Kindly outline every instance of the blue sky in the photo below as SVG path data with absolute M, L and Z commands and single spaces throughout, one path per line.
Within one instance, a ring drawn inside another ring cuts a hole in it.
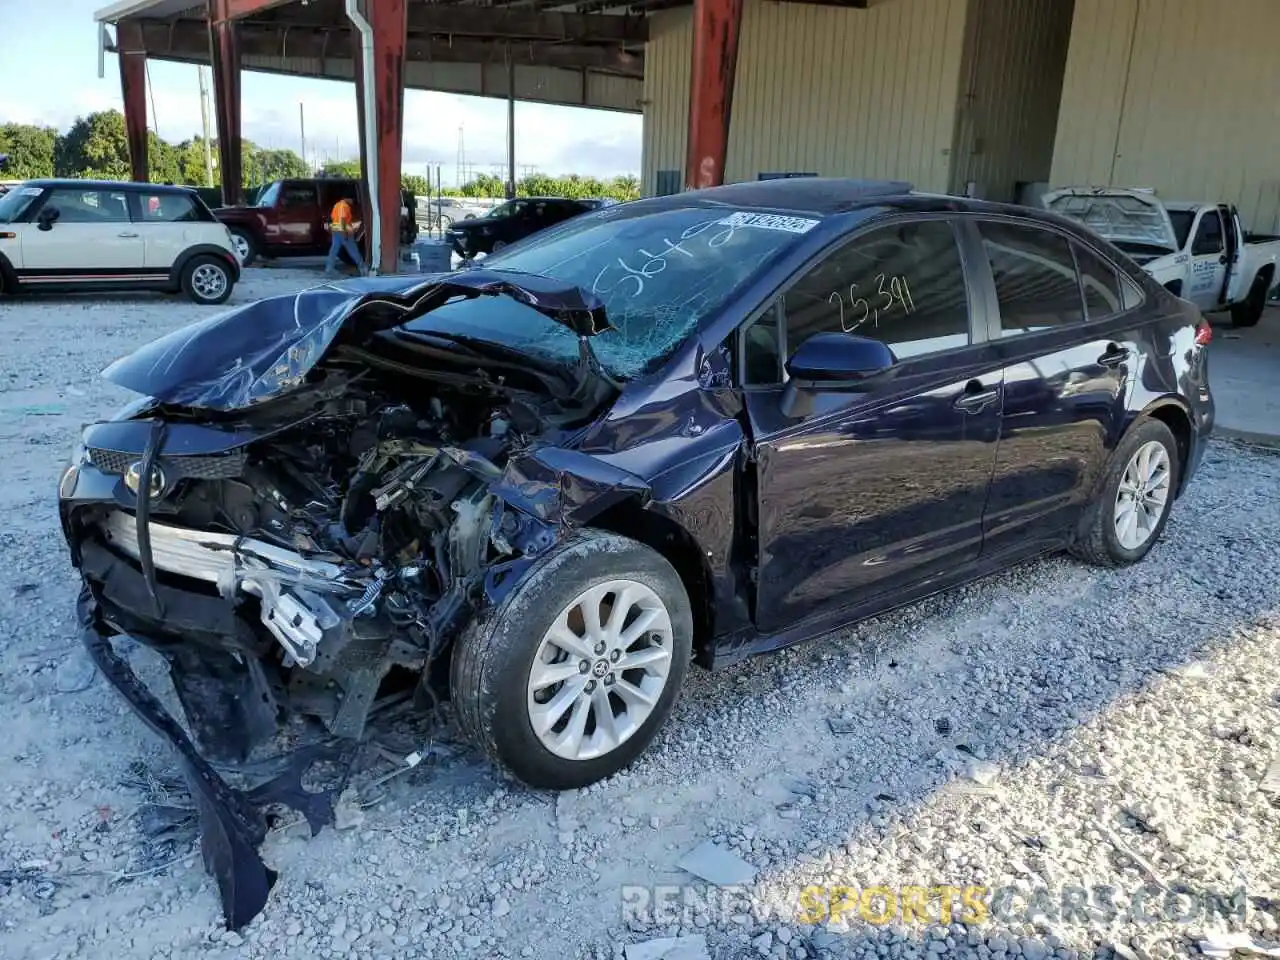
M 43 123 L 64 129 L 80 114 L 121 106 L 118 68 L 114 56 L 108 53 L 104 78 L 99 80 L 94 12 L 110 0 L 0 0 L 0 32 L 5 38 L 0 63 L 0 122 Z M 300 149 L 299 102 L 304 107 L 309 160 L 353 157 L 358 149 L 354 84 L 244 72 L 242 82 L 244 135 L 263 146 Z M 598 175 L 640 172 L 640 116 L 520 102 L 516 110 L 517 163 L 548 173 L 575 172 Z M 500 100 L 410 90 L 406 92 L 405 171 L 422 174 L 428 164 L 440 164 L 445 184 L 455 183 L 458 129 L 463 126 L 467 161 L 478 171 L 489 171 L 506 161 L 506 103 Z M 195 66 L 151 61 L 150 78 L 155 110 L 148 120 L 164 138 L 176 142 L 200 133 L 199 83 Z

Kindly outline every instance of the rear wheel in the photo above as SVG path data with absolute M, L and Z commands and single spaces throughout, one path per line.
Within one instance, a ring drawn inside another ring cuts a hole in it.
M 205 305 L 214 305 L 223 303 L 229 298 L 234 283 L 229 266 L 214 256 L 196 256 L 186 265 L 181 276 L 181 289 L 195 303 Z
M 249 266 L 258 259 L 259 253 L 255 239 L 251 233 L 241 228 L 230 228 L 233 247 L 243 266 Z
M 470 626 L 454 646 L 451 674 L 452 699 L 462 732 L 493 759 L 532 787 L 572 790 L 622 770 L 642 752 L 672 711 L 688 666 L 692 644 L 692 612 L 680 576 L 662 556 L 633 540 L 597 531 L 585 531 L 555 550 L 495 611 Z
M 1157 419 L 1145 418 L 1135 422 L 1112 455 L 1097 488 L 1093 501 L 1085 511 L 1072 551 L 1078 557 L 1099 566 L 1120 566 L 1134 563 L 1144 558 L 1163 532 L 1179 484 L 1181 467 L 1177 442 L 1167 425 Z
M 1255 278 L 1247 296 L 1244 301 L 1233 306 L 1231 310 L 1232 326 L 1238 328 L 1253 327 L 1259 322 L 1265 309 L 1270 279 L 1266 274 L 1261 274 Z

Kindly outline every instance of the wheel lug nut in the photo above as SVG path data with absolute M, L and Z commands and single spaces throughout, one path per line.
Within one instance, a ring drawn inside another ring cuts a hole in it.
M 579 668 L 581 674 L 586 674 L 590 669 L 590 662 L 586 660 L 582 660 L 580 663 Z
M 616 662 L 620 659 L 621 651 L 616 649 L 611 652 L 610 657 L 611 661 Z
M 600 642 L 595 645 L 594 652 L 598 655 L 602 655 L 605 651 L 606 647 L 604 643 Z
M 615 681 L 615 677 L 613 673 L 608 673 L 604 679 L 604 684 L 607 686 L 612 685 Z
M 589 680 L 586 684 L 585 688 L 586 692 L 590 693 L 594 691 L 596 685 L 594 680 Z

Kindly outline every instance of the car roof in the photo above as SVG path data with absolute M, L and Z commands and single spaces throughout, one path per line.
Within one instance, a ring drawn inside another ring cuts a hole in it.
M 893 197 L 905 197 L 912 193 L 913 185 L 906 181 L 813 177 L 797 177 L 743 182 L 684 192 L 637 202 L 646 204 L 678 206 L 692 202 L 738 207 L 801 211 L 821 216 L 843 212 L 864 203 L 868 205 Z
M 166 185 L 126 181 L 113 181 L 64 178 L 45 178 L 26 181 L 24 185 L 34 187 L 66 187 L 90 190 L 126 190 L 153 193 L 192 193 L 196 187 L 173 185 Z

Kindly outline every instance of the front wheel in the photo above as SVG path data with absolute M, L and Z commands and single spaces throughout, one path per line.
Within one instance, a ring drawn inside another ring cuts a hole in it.
M 227 264 L 212 256 L 196 256 L 186 265 L 181 276 L 181 288 L 188 298 L 200 305 L 215 305 L 224 303 L 230 296 L 234 282 Z
M 1169 427 L 1157 419 L 1143 418 L 1134 423 L 1114 452 L 1101 478 L 1093 500 L 1085 512 L 1071 551 L 1078 557 L 1099 566 L 1120 566 L 1134 563 L 1144 558 L 1163 532 L 1179 484 L 1181 467 L 1177 443 Z
M 690 602 L 678 574 L 665 558 L 638 542 L 600 531 L 584 531 L 552 552 L 498 608 L 471 625 L 454 645 L 451 674 L 452 699 L 462 732 L 493 759 L 533 788 L 570 789 L 585 786 L 627 767 L 645 748 L 672 711 L 690 661 L 693 628 Z

